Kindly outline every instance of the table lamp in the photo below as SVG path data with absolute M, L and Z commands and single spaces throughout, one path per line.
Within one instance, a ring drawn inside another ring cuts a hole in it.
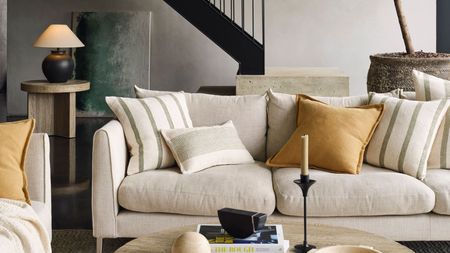
M 72 77 L 72 73 L 74 68 L 74 63 L 70 55 L 65 52 L 64 48 L 73 48 L 84 47 L 84 45 L 71 30 L 67 25 L 61 24 L 52 24 L 41 34 L 33 45 L 34 47 L 45 48 L 54 48 L 57 50 L 52 50 L 50 55 L 47 56 L 42 63 L 42 70 L 45 76 L 50 83 L 63 83 Z

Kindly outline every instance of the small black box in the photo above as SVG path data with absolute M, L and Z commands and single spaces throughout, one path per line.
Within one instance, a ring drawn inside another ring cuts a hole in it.
M 227 233 L 236 238 L 246 238 L 253 234 L 258 230 L 261 230 L 264 226 L 267 219 L 267 215 L 263 213 L 260 213 L 248 211 L 229 208 L 224 208 L 219 210 L 218 211 L 218 216 L 221 224 Z

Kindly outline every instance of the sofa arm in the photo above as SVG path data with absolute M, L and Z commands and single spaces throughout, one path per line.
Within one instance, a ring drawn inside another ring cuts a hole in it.
M 36 133 L 32 135 L 29 146 L 25 163 L 25 170 L 27 175 L 29 196 L 32 201 L 32 206 L 47 229 L 51 238 L 51 191 L 50 168 L 50 148 L 48 135 L 43 133 Z
M 127 163 L 127 149 L 123 129 L 120 122 L 113 120 L 95 132 L 93 143 L 92 166 L 92 206 L 93 232 L 95 237 L 100 238 L 112 238 L 116 237 L 116 220 L 119 210 L 119 206 L 117 196 L 119 186 L 125 176 Z

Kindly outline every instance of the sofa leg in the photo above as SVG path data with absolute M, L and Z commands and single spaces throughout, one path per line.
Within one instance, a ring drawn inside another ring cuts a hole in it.
M 97 239 L 96 237 L 96 252 L 98 253 L 102 253 L 102 250 L 103 238 L 98 237 Z

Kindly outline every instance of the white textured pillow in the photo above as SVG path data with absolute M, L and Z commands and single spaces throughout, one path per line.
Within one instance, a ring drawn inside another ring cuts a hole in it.
M 444 100 L 426 102 L 405 100 L 386 96 L 380 94 L 370 93 L 370 104 L 385 104 L 384 113 L 378 126 L 366 150 L 366 161 L 370 164 L 391 169 L 397 171 L 422 179 L 425 178 L 428 158 L 430 154 L 432 144 L 437 132 L 439 126 L 449 105 L 450 101 Z
M 413 77 L 416 93 L 416 100 L 425 101 L 437 100 L 446 98 L 450 98 L 450 81 L 435 77 L 419 71 L 413 70 Z M 428 168 L 441 168 L 450 169 L 450 109 L 448 109 L 445 117 L 440 126 L 436 137 L 433 144 L 431 153 L 428 162 Z
M 106 101 L 108 105 L 120 121 L 124 129 L 126 139 L 131 156 L 127 171 L 128 176 L 129 175 L 147 170 L 170 167 L 174 165 L 175 161 L 170 151 L 160 135 L 159 130 L 163 128 L 188 128 L 193 126 L 187 108 L 184 95 L 181 93 L 174 93 L 172 94 L 142 99 L 113 97 L 106 97 Z
M 252 157 L 245 147 L 240 139 L 232 121 L 229 121 L 224 124 L 219 126 L 203 127 L 180 129 L 162 129 L 161 133 L 172 152 L 175 159 L 183 174 L 189 174 L 200 171 L 213 166 L 232 164 L 253 163 L 254 161 Z

